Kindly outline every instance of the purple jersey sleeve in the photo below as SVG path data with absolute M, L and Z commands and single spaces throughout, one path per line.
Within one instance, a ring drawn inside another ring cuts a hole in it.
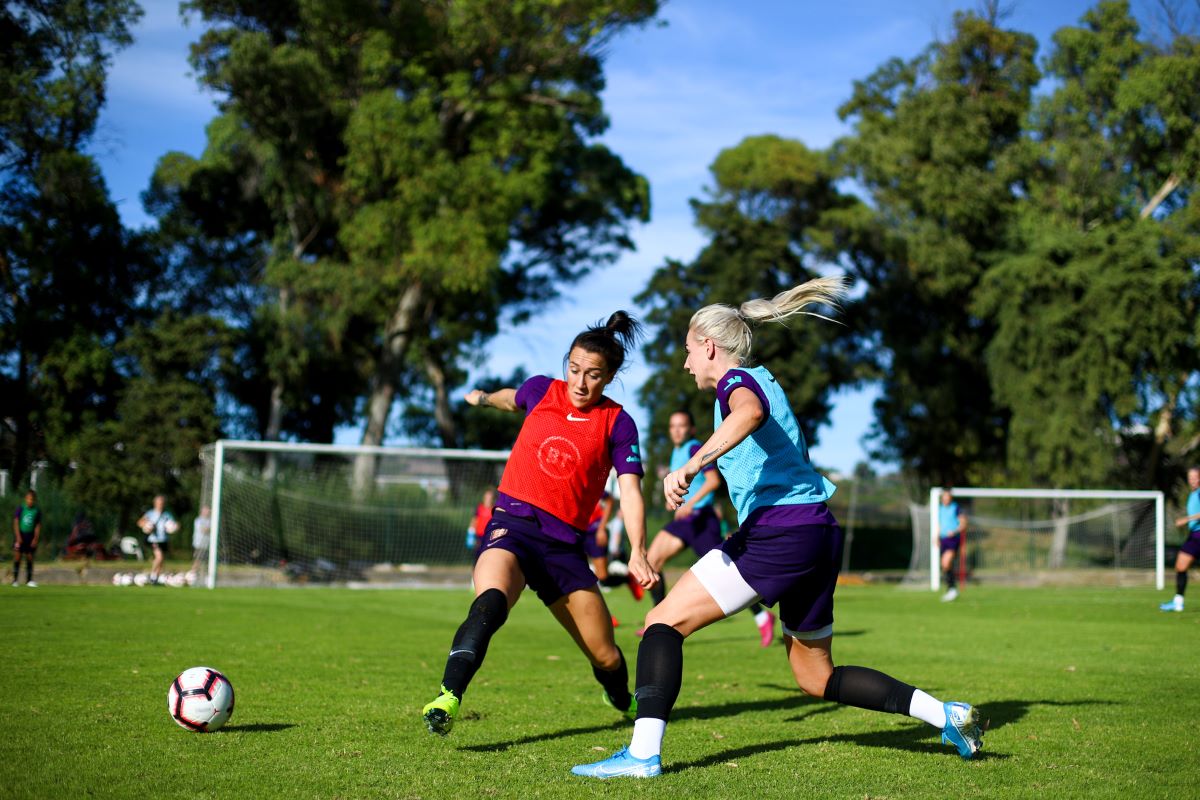
M 717 399 L 720 405 L 721 414 L 723 419 L 730 415 L 729 398 L 732 392 L 740 388 L 748 389 L 756 395 L 763 408 L 764 414 L 762 422 L 765 423 L 770 417 L 771 408 L 770 403 L 763 389 L 749 372 L 739 369 L 731 369 L 719 380 L 717 388 Z
M 527 414 L 541 401 L 552 384 L 553 379 L 546 376 L 533 376 L 525 381 L 517 391 L 515 397 L 515 404 Z
M 702 448 L 702 443 L 697 442 L 688 448 L 688 453 L 689 459 L 694 456 Z M 701 468 L 700 472 L 703 473 L 717 469 L 716 461 L 714 460 Z
M 645 475 L 641 459 L 638 435 L 636 424 L 626 411 L 622 410 L 615 421 L 610 436 L 610 455 L 615 469 L 618 474 L 634 474 L 640 476 Z

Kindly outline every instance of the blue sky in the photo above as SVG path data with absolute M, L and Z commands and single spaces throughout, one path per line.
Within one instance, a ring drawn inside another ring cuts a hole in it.
M 848 130 L 836 116 L 836 108 L 849 97 L 853 81 L 865 78 L 890 57 L 910 58 L 950 31 L 954 10 L 977 8 L 977 3 L 945 0 L 848 0 L 840 4 L 804 0 L 739 3 L 729 0 L 677 0 L 663 6 L 662 22 L 615 40 L 606 61 L 605 107 L 612 126 L 602 139 L 632 167 L 650 179 L 653 219 L 634 231 L 637 249 L 609 268 L 593 274 L 530 324 L 503 332 L 489 349 L 488 372 L 505 375 L 521 363 L 532 372 L 556 373 L 566 346 L 578 330 L 620 308 L 638 311 L 632 299 L 667 257 L 689 261 L 704 243 L 693 224 L 688 199 L 702 196 L 708 181 L 708 167 L 719 151 L 748 136 L 771 133 L 801 140 L 810 147 L 823 149 Z M 182 24 L 176 1 L 144 2 L 145 16 L 134 32 L 136 44 L 116 56 L 110 76 L 109 95 L 93 149 L 126 225 L 137 227 L 152 224 L 139 199 L 160 156 L 173 149 L 199 156 L 205 144 L 204 127 L 214 114 L 213 97 L 199 92 L 186 61 L 189 44 L 200 34 L 198 23 Z M 866 457 L 862 439 L 870 426 L 875 389 L 867 387 L 836 394 L 834 412 L 811 455 L 824 468 L 847 471 Z M 1014 0 L 1004 26 L 1034 34 L 1044 55 L 1054 30 L 1075 23 L 1093 3 L 1080 0 Z M 608 393 L 629 408 L 646 438 L 648 414 L 636 404 L 636 390 L 649 376 L 638 358 Z M 357 443 L 360 431 L 347 428 L 338 440 Z M 1134 12 L 1143 12 L 1145 0 L 1134 0 Z

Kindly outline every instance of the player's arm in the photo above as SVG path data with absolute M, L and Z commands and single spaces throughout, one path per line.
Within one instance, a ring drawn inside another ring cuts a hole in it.
M 696 504 L 704 497 L 711 494 L 720 488 L 721 482 L 718 471 L 714 468 L 701 471 L 704 481 L 695 494 L 691 497 L 676 510 L 675 515 L 676 520 L 694 512 Z
M 966 532 L 968 527 L 968 519 L 965 513 L 960 512 L 957 517 L 958 525 L 955 534 L 962 534 Z
M 490 393 L 480 389 L 474 389 L 463 395 L 467 403 L 473 406 L 493 408 L 514 413 L 520 409 L 515 402 L 516 390 L 511 388 L 504 388 Z
M 1182 526 L 1192 521 L 1200 519 L 1200 513 L 1191 515 L 1177 518 L 1175 522 L 1176 526 Z
M 641 475 L 634 473 L 618 474 L 618 482 L 621 492 L 620 503 L 625 530 L 627 531 L 631 554 L 628 563 L 629 570 L 644 588 L 650 588 L 658 582 L 658 574 L 648 565 L 646 547 L 645 507 L 641 487 Z
M 34 533 L 31 545 L 32 547 L 36 548 L 40 539 L 42 528 L 41 518 L 39 513 L 39 517 L 34 527 Z
M 20 531 L 18 519 L 20 514 L 19 509 L 16 516 L 14 516 L 12 525 L 14 538 L 13 543 L 13 547 L 16 548 L 20 545 Z
M 758 428 L 765 417 L 765 410 L 757 395 L 749 388 L 739 387 L 730 394 L 728 400 L 730 411 L 708 440 L 688 461 L 683 467 L 667 475 L 664 481 L 664 491 L 669 509 L 673 510 L 679 508 L 691 482 L 704 466 L 714 463 L 718 457 L 730 451 Z

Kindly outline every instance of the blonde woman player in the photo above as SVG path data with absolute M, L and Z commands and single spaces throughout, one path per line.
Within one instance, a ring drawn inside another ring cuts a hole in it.
M 537 375 L 516 388 L 489 393 L 476 389 L 466 394 L 467 403 L 526 415 L 506 465 L 472 574 L 476 596 L 452 640 L 438 696 L 423 707 L 422 717 L 429 732 L 447 736 L 454 724 L 465 692 L 482 664 L 491 641 L 528 585 L 564 628 L 590 662 L 604 702 L 632 720 L 637 705 L 629 690 L 626 661 L 614 638 L 612 619 L 585 554 L 583 540 L 590 517 L 602 494 L 611 468 L 616 468 L 630 546 L 629 572 L 648 589 L 656 579 L 645 560 L 645 517 L 641 486 L 643 472 L 636 424 L 624 409 L 602 393 L 624 365 L 626 353 L 640 335 L 640 323 L 619 310 L 603 325 L 592 326 L 575 337 L 564 360 L 565 381 Z
M 598 778 L 658 776 L 661 772 L 661 745 L 666 725 L 682 684 L 684 638 L 757 602 L 779 605 L 789 667 L 801 691 L 829 701 L 872 710 L 908 715 L 931 724 L 967 760 L 983 746 L 976 708 L 961 702 L 943 702 L 884 673 L 858 666 L 834 666 L 832 658 L 833 599 L 843 543 L 841 530 L 825 503 L 836 487 L 814 470 L 801 432 L 782 387 L 764 366 L 750 367 L 752 323 L 787 320 L 817 304 L 835 305 L 845 292 L 841 278 L 822 278 L 797 286 L 769 300 L 751 300 L 738 308 L 710 304 L 693 315 L 687 332 L 685 369 L 693 375 L 699 388 L 715 391 L 715 432 L 687 463 L 664 478 L 664 491 L 668 506 L 679 507 L 694 478 L 715 459 L 737 511 L 740 530 L 694 565 L 647 618 L 648 625 L 639 648 L 635 683 L 638 705 L 632 742 L 608 759 L 572 768 L 574 774 Z

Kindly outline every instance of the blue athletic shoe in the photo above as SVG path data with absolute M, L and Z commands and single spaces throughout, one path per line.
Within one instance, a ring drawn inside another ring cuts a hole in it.
M 651 778 L 661 775 L 661 760 L 658 754 L 647 759 L 638 759 L 630 755 L 626 748 L 622 748 L 612 756 L 602 761 L 573 767 L 570 771 L 575 775 L 605 779 L 617 777 Z
M 1160 610 L 1164 612 L 1183 612 L 1183 604 L 1171 600 L 1160 605 Z
M 947 721 L 942 733 L 941 740 L 943 744 L 951 744 L 956 747 L 961 758 L 968 760 L 983 747 L 982 738 L 983 734 L 978 724 L 978 711 L 969 704 L 958 702 L 948 702 L 944 704 Z

